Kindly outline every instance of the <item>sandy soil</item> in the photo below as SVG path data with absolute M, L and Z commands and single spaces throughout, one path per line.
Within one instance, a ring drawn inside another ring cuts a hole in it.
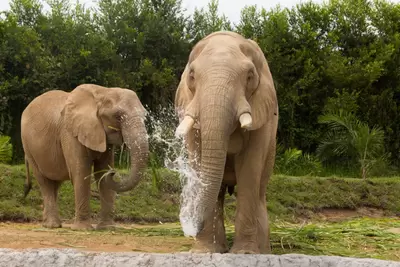
M 24 223 L 10 223 L 0 223 L 0 248 L 24 249 L 31 248 L 72 248 L 80 250 L 89 251 L 120 252 L 127 252 L 131 251 L 169 253 L 190 250 L 193 239 L 183 237 L 155 236 L 134 236 L 128 230 L 134 227 L 139 228 L 144 226 L 136 225 L 125 225 L 117 224 L 118 228 L 116 232 L 110 231 L 95 231 L 91 232 L 79 231 L 73 231 L 69 229 L 70 225 L 64 223 L 62 229 L 44 229 L 40 224 Z M 177 227 L 169 225 L 168 227 Z M 126 231 L 119 231 L 121 229 Z

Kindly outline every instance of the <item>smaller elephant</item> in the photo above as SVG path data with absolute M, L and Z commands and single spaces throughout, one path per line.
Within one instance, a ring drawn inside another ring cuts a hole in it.
M 108 88 L 92 84 L 81 84 L 69 93 L 59 90 L 52 90 L 44 93 L 33 100 L 22 113 L 21 122 L 21 135 L 25 158 L 26 169 L 25 198 L 31 188 L 31 182 L 28 171 L 30 166 L 39 184 L 44 203 L 43 218 L 43 226 L 49 228 L 61 228 L 61 223 L 58 210 L 57 199 L 58 189 L 62 182 L 70 179 L 74 187 L 75 207 L 75 219 L 72 229 L 92 230 L 89 200 L 91 195 L 90 180 L 93 168 L 95 179 L 99 184 L 101 204 L 100 217 L 97 229 L 107 229 L 115 227 L 113 217 L 115 196 L 115 192 L 124 192 L 134 189 L 139 182 L 147 165 L 149 151 L 148 136 L 144 121 L 147 112 L 141 103 L 136 93 L 131 90 L 122 88 Z M 119 182 L 113 179 L 115 172 L 104 175 L 109 168 L 114 166 L 114 145 L 127 144 L 131 157 L 131 172 Z

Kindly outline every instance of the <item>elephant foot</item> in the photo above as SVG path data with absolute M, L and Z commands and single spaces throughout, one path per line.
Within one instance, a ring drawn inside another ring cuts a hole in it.
M 62 226 L 61 221 L 56 219 L 52 220 L 47 220 L 42 223 L 42 226 L 46 228 L 61 228 Z
M 92 230 L 94 229 L 90 222 L 75 222 L 71 227 L 72 230 Z
M 192 253 L 224 253 L 228 252 L 228 248 L 226 245 L 216 244 L 202 244 L 196 243 L 192 248 L 190 251 Z
M 112 221 L 102 221 L 96 225 L 96 230 L 115 230 L 116 228 L 115 223 Z
M 260 254 L 259 247 L 252 243 L 245 243 L 247 244 L 242 244 L 238 245 L 234 244 L 232 248 L 230 249 L 230 253 L 237 254 Z
M 263 246 L 265 247 L 261 247 L 260 250 L 260 254 L 272 254 L 271 247 L 269 246 Z
M 260 254 L 255 251 L 247 250 L 246 249 L 240 250 L 236 250 L 232 249 L 231 248 L 230 253 L 237 254 Z

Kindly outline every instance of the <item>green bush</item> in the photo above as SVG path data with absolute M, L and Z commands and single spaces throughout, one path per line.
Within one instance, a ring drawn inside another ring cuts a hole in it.
M 312 155 L 307 153 L 303 154 L 301 150 L 295 148 L 291 148 L 284 150 L 282 146 L 278 144 L 277 148 L 277 152 L 275 164 L 275 173 L 280 174 L 299 176 L 310 175 L 319 175 L 322 171 L 322 167 L 321 163 L 317 158 Z
M 370 128 L 368 124 L 364 123 L 357 118 L 354 113 L 341 110 L 337 112 L 327 113 L 319 117 L 319 123 L 328 125 L 328 130 L 318 146 L 317 153 L 322 160 L 326 161 L 336 157 L 345 157 L 359 166 L 360 170 L 360 175 L 364 180 L 372 169 L 377 167 L 387 162 L 384 147 L 384 131 L 378 126 Z
M 12 159 L 12 145 L 10 142 L 10 137 L 8 136 L 0 136 L 0 163 L 9 163 Z

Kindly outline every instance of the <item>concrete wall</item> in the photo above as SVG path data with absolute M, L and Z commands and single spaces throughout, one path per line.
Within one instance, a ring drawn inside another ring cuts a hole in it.
M 60 267 L 65 266 L 72 267 L 111 266 L 120 267 L 130 266 L 175 267 L 209 266 L 218 267 L 238 266 L 259 267 L 366 267 L 400 267 L 400 262 L 376 260 L 374 259 L 361 259 L 331 256 L 311 256 L 295 254 L 277 255 L 248 255 L 226 254 L 200 254 L 182 253 L 170 254 L 136 253 L 108 253 L 86 252 L 70 249 L 42 249 L 22 250 L 0 249 L 0 267 L 25 266 L 36 266 L 40 267 L 55 266 Z

